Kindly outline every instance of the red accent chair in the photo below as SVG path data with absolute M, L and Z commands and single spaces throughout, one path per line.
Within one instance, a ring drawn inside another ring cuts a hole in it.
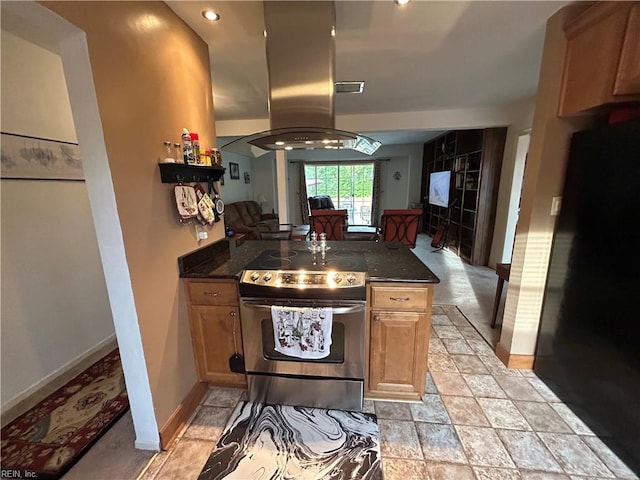
M 310 232 L 314 232 L 318 234 L 325 233 L 328 241 L 343 240 L 347 217 L 347 209 L 342 209 L 340 210 L 311 210 L 310 223 Z
M 410 248 L 415 248 L 419 225 L 422 214 L 422 209 L 390 209 L 383 211 L 381 230 L 382 228 L 381 240 L 385 242 L 402 242 Z

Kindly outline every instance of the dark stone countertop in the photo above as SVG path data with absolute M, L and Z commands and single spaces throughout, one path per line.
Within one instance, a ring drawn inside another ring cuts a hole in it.
M 238 246 L 234 240 L 224 239 L 189 253 L 178 258 L 180 278 L 229 278 L 238 279 L 247 264 L 257 257 L 264 249 L 279 249 L 283 243 L 290 249 L 306 250 L 309 243 L 298 241 L 245 241 Z M 358 241 L 344 241 L 340 242 L 326 242 L 335 251 L 355 251 L 364 253 L 368 268 L 368 282 L 403 282 L 440 283 L 439 278 L 413 254 L 411 250 L 402 243 L 391 243 L 398 249 L 388 249 L 385 242 Z

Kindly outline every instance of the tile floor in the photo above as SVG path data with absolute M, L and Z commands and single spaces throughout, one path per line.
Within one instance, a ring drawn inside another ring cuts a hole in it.
M 565 480 L 616 478 L 629 479 L 637 478 L 571 410 L 569 405 L 563 404 L 531 370 L 509 370 L 499 361 L 485 342 L 455 307 L 434 306 L 433 325 L 428 362 L 427 391 L 421 403 L 379 401 L 365 400 L 365 411 L 378 414 L 384 480 Z M 235 404 L 244 398 L 245 392 L 241 390 L 214 388 L 209 393 L 171 451 L 157 454 L 138 478 L 142 480 L 195 479 L 220 435 Z
M 425 264 L 442 280 L 434 289 L 433 304 L 457 305 L 464 313 L 473 325 L 490 344 L 495 346 L 499 340 L 500 328 L 491 329 L 490 324 L 497 283 L 497 276 L 494 268 L 471 266 L 449 250 L 440 250 L 434 252 L 434 248 L 430 246 L 431 237 L 420 233 L 413 253 Z M 500 322 L 508 289 L 508 281 L 504 285 L 501 303 L 498 315 L 498 324 Z
M 434 291 L 434 305 L 458 305 L 464 314 L 460 315 L 454 310 L 435 309 L 429 351 L 428 389 L 422 403 L 366 401 L 366 409 L 378 415 L 381 434 L 383 465 L 386 480 L 466 480 L 571 480 L 601 478 L 636 478 L 588 427 L 529 370 L 508 370 L 495 356 L 487 341 L 493 345 L 497 342 L 499 330 L 489 328 L 497 278 L 491 268 L 470 266 L 448 251 L 432 252 L 429 237 L 420 234 L 414 253 L 443 280 Z M 125 480 L 196 479 L 224 427 L 233 407 L 245 395 L 242 390 L 212 389 L 171 451 L 155 453 L 134 450 L 130 414 L 121 419 L 63 479 Z M 465 315 L 473 326 L 466 323 Z

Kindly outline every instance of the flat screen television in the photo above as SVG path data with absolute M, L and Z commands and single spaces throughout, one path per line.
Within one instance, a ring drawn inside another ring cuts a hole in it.
M 451 171 L 441 171 L 439 172 L 433 172 L 430 174 L 429 191 L 429 204 L 444 207 L 449 207 L 449 197 L 451 178 Z

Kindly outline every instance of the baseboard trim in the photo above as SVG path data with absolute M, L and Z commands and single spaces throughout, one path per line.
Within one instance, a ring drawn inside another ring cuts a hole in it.
M 399 401 L 403 401 L 410 402 L 421 401 L 421 397 L 419 393 L 413 392 L 391 392 L 375 390 L 369 390 L 364 392 L 364 397 L 370 399 L 380 400 Z
M 199 382 L 194 385 L 185 398 L 174 411 L 159 431 L 160 439 L 160 445 L 162 450 L 168 450 L 173 444 L 182 428 L 187 422 L 197 407 L 208 391 L 208 384 L 205 382 Z
M 25 390 L 9 401 L 3 404 L 0 414 L 0 424 L 3 427 L 39 403 L 58 389 L 63 386 L 87 368 L 118 347 L 115 334 L 112 334 L 96 345 L 55 371 L 49 374 L 30 387 Z
M 534 364 L 535 356 L 533 355 L 526 355 L 510 354 L 499 342 L 495 350 L 496 355 L 508 368 L 517 369 L 532 369 Z

